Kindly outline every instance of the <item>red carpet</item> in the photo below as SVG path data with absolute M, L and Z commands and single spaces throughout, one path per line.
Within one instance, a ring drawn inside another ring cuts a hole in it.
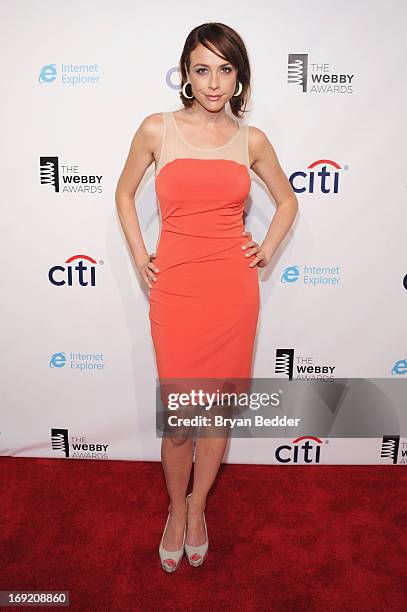
M 148 610 L 275 611 L 393 612 L 407 609 L 406 576 L 407 472 L 404 466 L 259 466 L 223 464 L 208 499 L 206 512 L 209 540 L 209 556 L 201 568 L 191 568 L 185 557 L 175 574 L 166 574 L 160 567 L 158 546 L 167 515 L 168 502 L 161 463 L 18 458 L 2 457 L 0 461 L 2 526 L 1 535 L 0 590 L 70 590 L 70 611 L 90 612 Z

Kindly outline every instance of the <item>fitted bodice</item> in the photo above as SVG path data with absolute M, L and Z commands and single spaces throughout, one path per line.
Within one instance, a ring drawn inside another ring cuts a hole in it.
M 163 112 L 163 137 L 161 145 L 160 157 L 156 166 L 155 175 L 157 177 L 161 169 L 168 163 L 176 158 L 209 159 L 222 159 L 233 160 L 238 163 L 245 165 L 249 173 L 250 166 L 249 161 L 248 140 L 249 126 L 241 126 L 231 139 L 223 145 L 218 147 L 205 149 L 195 147 L 185 140 L 178 127 L 173 112 Z
M 209 149 L 197 148 L 188 143 L 179 131 L 173 113 L 163 113 L 164 131 L 159 161 L 156 168 L 155 181 L 160 217 L 160 233 L 157 243 L 157 266 L 166 268 L 178 264 L 209 257 L 243 243 L 248 238 L 242 238 L 244 205 L 251 187 L 248 152 L 248 126 L 242 126 L 225 145 Z

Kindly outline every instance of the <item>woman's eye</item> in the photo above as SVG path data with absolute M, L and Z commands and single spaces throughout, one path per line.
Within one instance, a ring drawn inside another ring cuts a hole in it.
M 203 68 L 200 68 L 195 71 L 199 74 L 203 74 L 202 73 L 201 71 L 205 71 L 207 69 Z M 226 67 L 221 70 L 226 70 L 228 75 L 232 70 L 230 67 Z

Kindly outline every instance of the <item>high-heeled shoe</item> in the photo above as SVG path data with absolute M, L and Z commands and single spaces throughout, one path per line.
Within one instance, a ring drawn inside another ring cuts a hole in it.
M 206 521 L 205 516 L 205 512 L 203 512 L 203 516 L 204 522 L 206 539 L 205 543 L 199 546 L 193 546 L 188 544 L 184 541 L 184 547 L 186 555 L 191 566 L 196 567 L 202 565 L 206 558 L 208 553 L 208 546 L 209 542 L 208 537 Z M 191 496 L 191 492 L 186 498 L 188 503 L 188 498 Z
M 159 547 L 159 553 L 161 561 L 161 565 L 163 569 L 167 572 L 174 572 L 178 567 L 182 559 L 184 550 L 186 534 L 186 523 L 185 521 L 183 540 L 183 544 L 181 549 L 174 551 L 169 551 L 164 548 L 162 544 L 169 520 L 170 516 L 169 512 L 167 519 L 166 524 L 164 529 Z

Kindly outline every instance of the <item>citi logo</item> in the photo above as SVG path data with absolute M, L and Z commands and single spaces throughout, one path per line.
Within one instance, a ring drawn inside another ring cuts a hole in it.
M 282 445 L 277 448 L 275 452 L 275 458 L 280 463 L 297 463 L 301 462 L 308 463 L 320 463 L 321 445 L 323 443 L 320 438 L 313 436 L 302 436 L 294 440 L 293 440 L 291 444 Z
M 97 261 L 86 255 L 78 255 L 80 254 L 69 257 L 66 261 L 64 265 L 58 265 L 51 267 L 48 273 L 48 278 L 51 283 L 56 286 L 96 286 L 96 269 Z M 98 263 L 103 264 L 103 260 Z
M 320 159 L 311 163 L 307 168 L 307 172 L 303 171 L 296 171 L 290 175 L 289 180 L 295 193 L 302 193 L 306 192 L 311 193 L 337 194 L 339 190 L 339 170 L 347 169 L 347 167 L 342 168 L 337 162 L 329 159 Z
M 54 188 L 55 192 L 59 192 L 59 178 L 58 157 L 46 157 L 42 156 L 40 159 L 40 183 L 44 185 L 50 185 Z

